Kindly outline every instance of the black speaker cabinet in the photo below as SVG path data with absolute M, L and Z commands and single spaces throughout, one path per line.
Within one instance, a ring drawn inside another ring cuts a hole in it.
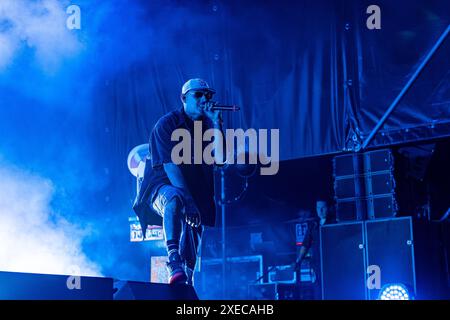
M 399 218 L 382 219 L 322 226 L 320 229 L 322 273 L 322 299 L 347 299 L 352 300 L 377 299 L 380 289 L 387 284 L 401 283 L 407 287 L 412 295 L 416 294 L 416 290 L 412 224 L 411 217 L 403 217 Z M 376 282 L 370 281 L 368 286 L 367 280 L 373 277 L 374 267 L 379 270 L 380 282 L 378 288 Z
M 357 166 L 355 165 L 358 163 L 363 163 L 364 158 L 362 153 L 348 153 L 350 154 L 339 155 L 333 158 L 333 171 L 335 176 L 349 176 L 354 174 Z
M 367 200 L 359 198 L 349 198 L 351 199 L 339 200 L 336 201 L 336 218 L 338 222 L 347 222 L 365 220 L 367 217 Z M 358 204 L 361 207 L 358 211 Z
M 337 204 L 336 211 L 337 221 L 350 221 L 391 217 L 395 217 L 397 212 L 397 207 L 395 199 L 395 191 L 396 185 L 393 173 L 394 168 L 392 152 L 388 149 L 356 154 L 348 154 L 334 157 L 334 185 L 335 199 Z
M 337 200 L 343 200 L 361 197 L 394 194 L 395 192 L 395 181 L 392 172 L 377 172 L 358 176 L 336 177 L 334 184 L 335 196 Z M 359 189 L 355 187 L 358 182 L 363 187 Z
M 369 219 L 392 218 L 396 216 L 398 212 L 398 207 L 396 199 L 395 194 L 387 194 L 383 195 L 372 196 L 367 199 L 367 218 Z
M 364 188 L 357 189 L 356 184 L 358 183 L 362 186 L 366 185 L 365 184 L 365 175 L 357 176 L 353 175 L 351 176 L 340 177 L 336 176 L 334 184 L 335 196 L 338 199 L 345 199 L 364 196 Z
M 367 266 L 379 266 L 381 283 L 381 289 L 385 284 L 396 283 L 400 283 L 406 286 L 410 292 L 416 293 L 413 242 L 413 234 L 411 217 L 404 217 L 395 219 L 375 220 L 366 221 L 366 250 Z M 369 299 L 376 300 L 380 290 L 375 288 L 369 290 Z
M 364 222 L 353 222 L 334 225 L 325 225 L 320 228 L 321 255 L 322 297 L 325 300 L 362 300 L 366 299 L 365 280 L 365 260 L 363 247 L 364 243 Z
M 364 198 L 353 198 L 342 200 L 337 200 L 336 202 L 337 220 L 340 222 L 360 220 L 384 218 L 391 218 L 396 216 L 398 211 L 398 207 L 395 194 L 385 194 L 381 195 L 371 196 Z M 361 209 L 357 210 L 358 202 L 360 203 Z
M 371 151 L 363 153 L 350 153 L 334 157 L 333 162 L 333 170 L 335 176 L 349 176 L 354 174 L 357 169 L 357 165 L 358 163 L 364 173 L 384 171 L 388 171 L 392 170 L 394 163 L 394 158 L 391 149 L 382 149 L 380 150 Z

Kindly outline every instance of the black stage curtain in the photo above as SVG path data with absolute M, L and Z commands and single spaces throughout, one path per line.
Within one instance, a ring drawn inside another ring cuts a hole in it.
M 97 135 L 101 141 L 99 152 L 113 155 L 120 162 L 108 165 L 115 173 L 127 171 L 125 160 L 130 150 L 136 145 L 147 142 L 151 130 L 161 115 L 181 106 L 179 95 L 182 84 L 189 78 L 198 77 L 206 79 L 217 91 L 216 100 L 226 104 L 238 104 L 243 110 L 226 114 L 226 128 L 280 129 L 280 161 L 350 150 L 363 141 L 373 128 L 449 23 L 450 4 L 442 1 L 380 1 L 381 17 L 381 30 L 369 30 L 366 25 L 368 1 L 191 1 L 134 1 L 139 7 L 140 28 L 123 27 L 120 32 L 123 36 L 123 44 L 133 63 L 120 68 L 120 58 L 116 62 L 115 72 L 105 72 L 98 84 L 96 99 L 96 111 Z M 370 146 L 380 146 L 449 135 L 450 129 L 446 124 L 450 122 L 449 69 L 449 39 L 447 39 L 400 103 Z M 105 27 L 106 34 L 112 31 Z
M 216 100 L 226 104 L 238 104 L 242 111 L 225 115 L 226 126 L 231 128 L 280 129 L 280 159 L 284 160 L 339 151 L 343 149 L 345 133 L 343 123 L 343 98 L 341 48 L 339 36 L 343 27 L 338 18 L 342 10 L 342 3 L 334 1 L 228 1 L 196 2 L 166 1 L 161 2 L 142 2 L 143 10 L 142 15 L 151 31 L 148 40 L 140 45 L 149 47 L 147 56 L 119 73 L 106 76 L 98 89 L 98 115 L 103 116 L 115 151 L 126 157 L 126 153 L 138 144 L 147 142 L 148 136 L 157 119 L 169 111 L 182 106 L 179 97 L 182 84 L 189 78 L 198 77 L 206 79 L 217 91 Z M 130 55 L 136 49 L 130 46 Z

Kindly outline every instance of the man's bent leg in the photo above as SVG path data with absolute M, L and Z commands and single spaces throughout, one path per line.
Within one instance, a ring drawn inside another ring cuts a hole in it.
M 181 237 L 183 221 L 183 215 L 182 211 L 184 207 L 182 197 L 180 190 L 170 185 L 164 185 L 159 189 L 157 194 L 153 201 L 152 206 L 155 211 L 163 218 L 163 228 L 166 241 L 168 256 L 168 260 L 167 265 L 169 273 L 169 283 L 183 283 L 187 280 L 179 250 L 180 237 Z
M 176 247 L 178 253 L 179 239 L 180 241 L 183 220 L 182 222 L 183 217 L 182 212 L 183 206 L 181 200 L 177 197 L 173 197 L 166 205 L 164 209 L 163 224 L 164 233 L 166 241 L 176 241 L 177 249 Z M 170 256 L 171 251 L 168 247 L 168 255 Z
M 167 204 L 164 210 L 163 225 L 167 247 L 168 257 L 169 281 L 170 284 L 177 283 L 185 283 L 187 279 L 183 266 L 179 251 L 179 246 L 182 224 L 182 210 L 183 206 L 181 200 L 177 197 L 173 197 Z
M 187 277 L 187 284 L 193 285 L 193 278 L 194 270 L 196 266 L 199 247 L 203 227 L 201 226 L 196 228 L 185 224 L 183 226 L 183 233 L 181 242 L 180 247 L 180 252 L 182 256 L 185 260 L 185 270 Z

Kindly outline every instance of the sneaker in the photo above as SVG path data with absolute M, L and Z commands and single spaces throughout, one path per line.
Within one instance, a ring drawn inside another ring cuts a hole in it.
M 183 264 L 179 255 L 175 254 L 169 258 L 169 262 L 167 262 L 167 267 L 169 274 L 169 284 L 181 284 L 181 283 L 185 284 L 187 280 L 187 278 L 186 274 L 184 270 Z

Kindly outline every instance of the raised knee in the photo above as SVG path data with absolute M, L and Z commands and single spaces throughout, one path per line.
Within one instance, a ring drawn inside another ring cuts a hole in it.
M 179 197 L 173 197 L 167 204 L 165 210 L 165 215 L 168 214 L 175 216 L 181 214 L 182 208 L 183 207 L 181 199 L 177 198 Z

